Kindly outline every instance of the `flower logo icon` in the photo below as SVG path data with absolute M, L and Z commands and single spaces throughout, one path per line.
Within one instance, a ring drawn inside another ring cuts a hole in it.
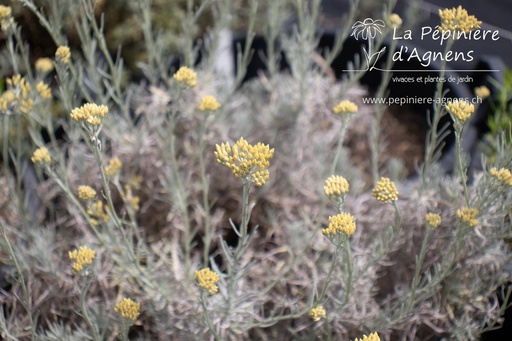
M 386 49 L 386 47 L 381 48 L 378 52 L 372 53 L 373 47 L 373 39 L 376 37 L 377 33 L 382 34 L 382 30 L 381 29 L 385 27 L 384 21 L 379 19 L 375 20 L 367 18 L 363 21 L 358 21 L 353 24 L 352 28 L 353 30 L 351 36 L 358 40 L 360 36 L 363 40 L 368 40 L 368 49 L 365 47 L 363 47 L 364 54 L 367 62 L 367 66 L 366 71 L 370 71 L 376 69 L 376 64 L 380 56 Z
M 377 33 L 382 34 L 381 28 L 385 27 L 384 21 L 379 19 L 378 20 L 374 20 L 370 18 L 366 18 L 363 22 L 357 21 L 352 27 L 353 31 L 351 35 L 358 41 L 360 35 L 362 39 L 366 40 L 370 38 L 373 39 L 375 38 Z

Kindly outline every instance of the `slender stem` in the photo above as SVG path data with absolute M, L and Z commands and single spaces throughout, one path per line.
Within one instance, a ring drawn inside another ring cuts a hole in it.
M 96 341 L 101 341 L 102 339 L 99 334 L 96 326 L 92 321 L 87 307 L 86 300 L 86 295 L 91 286 L 91 284 L 88 280 L 84 287 L 80 288 L 80 302 L 81 310 L 86 322 L 91 330 L 93 335 L 93 339 Z
M 205 265 L 208 264 L 209 254 L 210 247 L 212 238 L 211 233 L 210 205 L 208 197 L 209 193 L 209 187 L 208 180 L 206 175 L 205 158 L 204 154 L 206 141 L 205 140 L 206 131 L 206 127 L 208 116 L 209 115 L 205 114 L 200 128 L 199 143 L 199 164 L 202 187 L 202 193 L 204 216 L 204 239 L 203 237 L 204 248 L 203 261 Z
M 332 279 L 332 276 L 337 265 L 339 260 L 340 248 L 339 246 L 336 246 L 332 259 L 330 267 L 324 285 L 320 294 L 317 300 L 317 302 L 321 302 L 324 300 L 327 290 L 328 287 Z
M 425 235 L 424 236 L 420 250 L 419 257 L 417 258 L 414 277 L 412 283 L 411 292 L 406 310 L 406 314 L 409 314 L 415 302 L 417 289 L 419 284 L 420 279 L 420 275 L 421 269 L 423 265 L 429 241 L 433 231 L 433 229 L 427 226 Z
M 36 328 L 32 314 L 31 303 L 29 292 L 27 288 L 25 279 L 23 273 L 22 269 L 18 261 L 17 257 L 7 236 L 5 227 L 2 223 L 2 228 L 0 232 L 2 235 L 6 245 L 9 256 L 13 262 L 16 269 L 17 270 L 18 280 L 21 286 L 24 298 L 24 301 L 21 302 L 27 313 L 28 318 L 30 323 L 31 333 L 31 340 L 35 340 L 35 334 Z
M 350 117 L 346 118 L 342 118 L 342 122 L 338 139 L 338 141 L 335 154 L 333 160 L 330 171 L 330 175 L 334 175 L 339 157 L 340 157 L 342 149 L 343 149 L 343 143 L 346 132 L 346 128 L 350 119 Z
M 348 237 L 345 241 L 345 242 L 343 247 L 345 251 L 345 262 L 346 266 L 347 278 L 345 288 L 345 304 L 348 303 L 351 290 L 352 282 L 352 271 L 350 243 Z
M 203 309 L 204 318 L 209 330 L 213 334 L 214 340 L 221 340 L 221 339 L 216 330 L 216 329 L 211 320 L 210 314 L 207 308 L 206 298 L 206 294 L 207 295 L 205 290 L 201 290 L 200 298 L 200 302 Z
M 469 209 L 470 205 L 468 190 L 467 185 L 467 178 L 466 169 L 464 169 L 463 162 L 461 142 L 462 138 L 462 125 L 456 124 L 455 132 L 456 152 L 456 157 L 457 169 L 461 178 L 463 189 L 464 196 L 466 203 L 466 205 Z

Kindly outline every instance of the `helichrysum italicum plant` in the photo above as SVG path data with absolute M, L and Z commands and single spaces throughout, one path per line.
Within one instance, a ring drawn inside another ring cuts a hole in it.
M 219 281 L 219 275 L 215 272 L 208 268 L 204 268 L 195 272 L 194 277 L 198 284 L 201 288 L 206 290 L 212 295 L 218 292 L 218 288 L 217 284 Z
M 31 159 L 34 164 L 41 164 L 41 165 L 50 163 L 51 161 L 51 157 L 49 152 L 47 148 L 45 147 L 41 147 L 37 149 L 36 149 L 33 154 Z
M 85 200 L 89 200 L 93 199 L 96 195 L 96 191 L 91 187 L 86 185 L 80 185 L 78 189 L 78 194 L 79 198 Z
M 173 75 L 173 78 L 181 85 L 183 85 L 189 87 L 195 87 L 197 83 L 197 73 L 192 69 L 184 66 L 179 68 L 177 72 Z
M 332 201 L 343 201 L 345 196 L 349 190 L 349 184 L 347 180 L 343 177 L 338 175 L 333 175 L 325 180 L 324 191 L 325 195 L 329 197 Z
M 107 115 L 109 111 L 107 106 L 103 105 L 98 105 L 94 103 L 88 103 L 78 108 L 73 109 L 69 116 L 75 121 L 80 122 L 87 123 L 93 126 L 99 126 L 102 122 L 103 118 Z
M 57 61 L 62 63 L 63 64 L 69 64 L 71 59 L 71 52 L 69 47 L 67 46 L 59 46 L 56 51 L 55 56 L 55 57 Z
M 482 22 L 478 20 L 475 16 L 468 14 L 467 10 L 466 10 L 460 6 L 456 8 L 444 9 L 443 10 L 439 9 L 439 16 L 441 19 L 441 25 L 439 26 L 439 30 L 444 31 L 459 32 L 468 33 L 479 28 Z
M 498 169 L 496 167 L 492 167 L 489 172 L 491 176 L 497 180 L 497 181 L 503 185 L 508 187 L 512 187 L 512 174 L 509 169 L 502 168 Z
M 38 92 L 42 99 L 46 99 L 45 100 L 53 98 L 52 97 L 52 93 L 50 87 L 42 81 L 40 81 L 36 86 L 36 91 Z
M 398 198 L 399 193 L 393 181 L 386 177 L 382 177 L 378 182 L 376 186 L 373 190 L 372 195 L 375 199 L 384 203 L 391 202 L 395 202 Z
M 40 58 L 36 60 L 35 65 L 35 69 L 40 72 L 44 74 L 48 73 L 52 71 L 53 71 L 54 67 L 53 61 L 49 58 Z
M 456 213 L 457 217 L 462 223 L 466 224 L 470 227 L 474 227 L 478 224 L 478 220 L 477 218 L 479 213 L 477 208 L 465 208 L 463 209 L 458 209 Z
M 353 114 L 357 112 L 358 110 L 358 106 L 353 102 L 348 100 L 344 100 L 340 102 L 332 109 L 332 110 L 334 114 L 338 115 L 349 114 Z
M 490 91 L 488 87 L 484 85 L 482 86 L 476 87 L 474 90 L 475 95 L 479 97 L 480 98 L 484 99 L 490 96 Z
M 270 159 L 273 157 L 274 149 L 270 149 L 270 147 L 261 143 L 254 145 L 249 144 L 242 136 L 232 147 L 228 142 L 216 146 L 215 156 L 218 163 L 222 164 L 230 169 L 237 178 L 241 178 L 247 181 L 253 182 L 255 185 L 260 186 L 264 184 L 269 178 L 269 173 L 268 168 L 270 164 Z
M 218 102 L 215 97 L 210 95 L 207 95 L 202 97 L 200 102 L 198 108 L 201 111 L 215 111 L 219 109 L 221 105 Z
M 450 113 L 454 120 L 458 122 L 463 123 L 468 119 L 469 119 L 474 112 L 475 109 L 474 104 L 469 103 L 468 101 L 462 100 L 457 100 L 449 103 L 446 106 L 447 111 Z
M 110 177 L 114 177 L 121 169 L 122 167 L 122 163 L 118 157 L 113 157 L 109 162 L 107 166 L 105 166 L 104 170 L 106 175 Z
M 326 312 L 323 306 L 317 306 L 309 310 L 308 314 L 311 319 L 315 322 L 317 322 L 321 320 L 321 319 L 325 319 L 327 316 Z
M 425 221 L 426 221 L 428 226 L 434 229 L 438 227 L 441 223 L 441 217 L 439 214 L 435 213 L 427 213 L 425 217 Z
M 337 215 L 329 217 L 329 224 L 327 228 L 322 229 L 322 233 L 327 236 L 334 236 L 338 234 L 342 234 L 348 237 L 352 236 L 355 232 L 356 228 L 356 224 L 354 218 L 351 214 L 347 213 L 340 213 Z
M 73 261 L 72 268 L 74 274 L 86 274 L 89 266 L 92 264 L 96 255 L 96 251 L 93 250 L 86 246 L 81 246 L 80 248 L 69 252 L 69 260 Z
M 375 332 L 368 335 L 369 336 L 363 335 L 363 337 L 359 339 L 357 338 L 353 341 L 380 341 L 380 339 L 379 335 Z
M 401 26 L 402 25 L 402 21 L 401 17 L 397 14 L 395 13 L 393 13 L 389 15 L 386 21 L 387 21 L 387 25 L 392 28 L 397 28 Z
M 124 298 L 116 304 L 114 310 L 117 314 L 128 321 L 132 323 L 136 322 L 138 317 L 140 316 L 140 303 L 135 303 L 132 299 L 128 298 Z

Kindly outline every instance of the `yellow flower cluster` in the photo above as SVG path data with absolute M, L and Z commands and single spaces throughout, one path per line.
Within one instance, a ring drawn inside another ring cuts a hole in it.
M 490 174 L 500 182 L 504 185 L 511 187 L 512 187 L 512 175 L 509 169 L 502 168 L 498 170 L 496 167 L 494 167 L 490 169 Z
M 387 24 L 392 28 L 396 28 L 401 26 L 402 25 L 402 21 L 401 17 L 397 14 L 395 13 L 391 13 L 387 19 Z
M 336 199 L 338 197 L 345 195 L 349 190 L 349 184 L 347 180 L 341 176 L 333 175 L 328 178 L 325 181 L 324 189 L 324 193 L 329 197 Z
M 140 303 L 135 302 L 129 298 L 124 298 L 116 304 L 114 311 L 118 314 L 123 318 L 131 321 L 134 322 L 136 321 L 140 314 Z
M 173 75 L 173 77 L 178 83 L 183 84 L 184 84 L 189 87 L 195 87 L 196 85 L 197 75 L 195 71 L 190 68 L 186 67 L 180 67 L 177 72 Z
M 86 246 L 81 246 L 78 250 L 70 251 L 69 254 L 69 260 L 73 261 L 72 268 L 74 274 L 78 274 L 90 265 L 91 265 L 95 257 L 96 252 Z
M 26 81 L 21 75 L 16 75 L 11 78 L 6 80 L 7 85 L 12 88 L 18 89 L 14 92 L 16 96 L 15 99 L 21 101 L 20 106 L 20 111 L 26 114 L 32 111 L 34 105 L 32 100 L 29 96 L 32 90 L 31 86 Z
M 3 21 L 11 16 L 12 8 L 8 6 L 0 5 L 0 21 Z
M 325 309 L 321 306 L 317 306 L 313 308 L 308 312 L 309 317 L 315 322 L 317 322 L 321 320 L 326 318 L 326 313 Z
M 36 70 L 41 72 L 43 73 L 47 73 L 51 72 L 54 68 L 54 65 L 51 59 L 49 58 L 40 58 L 36 60 L 35 65 Z
M 329 217 L 329 227 L 322 229 L 322 233 L 326 236 L 333 236 L 339 233 L 342 233 L 348 237 L 352 236 L 355 232 L 356 228 L 356 224 L 352 215 L 344 212 L 337 215 Z
M 82 185 L 78 187 L 78 195 L 80 199 L 87 200 L 93 199 L 96 195 L 96 191 L 91 187 L 86 185 Z
M 51 157 L 47 148 L 45 147 L 41 147 L 37 149 L 36 149 L 33 154 L 31 160 L 34 164 L 45 164 L 50 163 L 51 159 Z
M 452 118 L 462 123 L 469 119 L 473 113 L 475 109 L 474 105 L 469 103 L 468 101 L 462 100 L 453 101 L 447 104 L 446 107 L 447 111 L 451 114 Z
M 358 110 L 358 106 L 353 102 L 348 100 L 344 100 L 340 102 L 333 108 L 333 113 L 337 115 L 344 114 L 352 114 L 357 112 Z
M 5 90 L 0 97 L 0 110 L 3 111 L 7 111 L 8 108 L 12 101 L 16 100 L 16 95 L 13 91 L 9 90 Z
M 215 111 L 219 109 L 221 105 L 217 101 L 215 97 L 213 96 L 208 95 L 202 97 L 200 103 L 198 107 L 200 111 Z
M 389 202 L 387 201 L 393 202 L 397 200 L 399 193 L 394 183 L 388 178 L 382 177 L 377 184 L 376 188 L 372 191 L 372 195 L 375 199 L 384 203 Z
M 42 99 L 46 100 L 51 99 L 52 95 L 51 88 L 50 90 L 49 86 L 42 81 L 41 81 L 37 83 L 36 87 L 36 91 L 38 92 Z
M 217 273 L 213 271 L 208 268 L 204 268 L 196 271 L 194 275 L 194 279 L 197 280 L 198 284 L 201 288 L 206 289 L 210 294 L 214 294 L 218 292 L 218 288 L 217 284 L 219 280 L 219 277 Z
M 138 211 L 140 207 L 140 199 L 138 196 L 134 196 L 130 185 L 126 184 L 124 187 L 125 191 L 121 194 L 126 203 L 135 211 Z
M 258 186 L 263 185 L 269 178 L 268 168 L 270 163 L 270 159 L 273 157 L 274 149 L 270 149 L 269 146 L 259 143 L 255 145 L 250 145 L 242 136 L 232 148 L 228 142 L 220 145 L 216 145 L 216 150 L 215 155 L 217 162 L 224 165 L 229 168 L 237 178 L 241 178 L 252 181 Z
M 475 95 L 479 97 L 480 98 L 484 99 L 490 96 L 490 91 L 488 87 L 484 86 L 479 86 L 481 87 L 477 87 L 474 89 Z
M 108 208 L 105 208 L 103 202 L 99 200 L 87 206 L 87 212 L 91 217 L 92 215 L 91 221 L 93 225 L 97 225 L 98 224 L 98 220 L 102 220 L 103 222 L 107 222 L 110 220 L 110 216 L 108 214 Z
M 71 58 L 71 54 L 70 49 L 68 46 L 59 46 L 57 49 L 55 54 L 56 60 L 64 64 L 69 64 Z
M 470 227 L 475 227 L 478 223 L 477 217 L 479 213 L 477 209 L 473 208 L 465 208 L 462 210 L 457 210 L 456 214 L 459 219 Z
M 353 341 L 380 341 L 380 339 L 379 335 L 375 332 L 367 336 L 365 335 L 360 339 L 357 338 Z
M 478 20 L 474 15 L 468 15 L 467 10 L 463 9 L 461 5 L 457 8 L 453 8 L 449 9 L 447 8 L 443 10 L 439 9 L 439 16 L 441 20 L 441 24 L 438 29 L 444 32 L 445 31 L 454 31 L 468 33 L 479 28 L 482 22 Z
M 435 229 L 436 228 L 440 225 L 441 221 L 441 217 L 439 214 L 433 213 L 427 213 L 425 217 L 425 219 L 427 223 L 430 227 Z
M 71 113 L 70 112 L 70 116 L 74 121 L 81 122 L 86 122 L 94 126 L 97 126 L 101 124 L 103 117 L 107 115 L 109 111 L 107 106 L 103 105 L 99 105 L 92 103 L 85 103 L 82 107 L 73 109 Z
M 122 167 L 122 163 L 118 157 L 115 157 L 110 160 L 108 165 L 104 167 L 105 174 L 108 176 L 112 177 L 116 175 L 120 170 Z

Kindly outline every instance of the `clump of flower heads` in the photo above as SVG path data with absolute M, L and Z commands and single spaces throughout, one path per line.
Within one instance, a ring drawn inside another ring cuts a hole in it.
M 15 100 L 19 101 L 19 109 L 22 113 L 26 114 L 33 110 L 34 104 L 32 99 L 30 98 L 31 96 L 32 89 L 29 83 L 26 82 L 25 78 L 20 75 L 16 75 L 6 80 L 7 85 L 9 86 L 15 95 Z
M 462 123 L 469 119 L 474 112 L 475 108 L 473 104 L 471 104 L 467 101 L 463 100 L 456 100 L 458 101 L 453 101 L 447 104 L 446 107 L 447 110 L 455 121 Z
M 34 164 L 47 164 L 51 162 L 51 157 L 49 152 L 47 148 L 45 147 L 41 147 L 37 149 L 36 149 L 33 154 L 31 160 Z
M 309 310 L 308 315 L 314 322 L 317 322 L 321 320 L 321 319 L 325 319 L 327 315 L 325 309 L 321 306 L 317 306 Z
M 336 198 L 345 195 L 349 190 L 349 183 L 343 176 L 333 175 L 325 180 L 324 192 L 328 197 L 332 198 Z
M 86 122 L 93 126 L 98 126 L 102 123 L 102 119 L 107 115 L 109 111 L 107 106 L 103 105 L 99 105 L 92 103 L 85 103 L 82 107 L 73 109 L 70 116 L 74 121 L 81 122 Z
M 398 198 L 399 193 L 394 183 L 389 178 L 383 177 L 378 181 L 376 188 L 372 190 L 372 195 L 375 199 L 384 203 L 391 202 L 395 202 Z
M 333 216 L 329 216 L 329 224 L 327 228 L 322 229 L 322 234 L 328 237 L 333 237 L 340 233 L 348 237 L 352 236 L 355 232 L 356 228 L 356 224 L 352 215 L 348 213 L 343 212 Z
M 425 219 L 427 223 L 428 226 L 435 229 L 436 228 L 441 224 L 441 217 L 439 214 L 433 213 L 427 213 L 425 217 Z
M 115 157 L 110 160 L 108 165 L 104 167 L 105 174 L 110 177 L 112 177 L 116 175 L 120 170 L 122 167 L 122 163 L 118 157 Z
M 346 114 L 352 114 L 357 112 L 358 110 L 358 106 L 353 102 L 348 100 L 344 100 L 340 102 L 333 108 L 333 113 L 337 115 Z
M 468 33 L 479 28 L 482 22 L 478 20 L 475 16 L 468 14 L 467 10 L 466 10 L 460 6 L 456 8 L 447 9 L 449 8 L 443 10 L 439 9 L 439 16 L 441 20 L 441 24 L 438 29 L 443 32 L 447 31 Z
M 393 28 L 397 28 L 401 26 L 402 25 L 402 21 L 401 17 L 397 14 L 395 13 L 391 13 L 387 19 L 387 23 L 389 27 Z
M 194 279 L 197 280 L 199 287 L 207 290 L 210 294 L 214 294 L 218 292 L 218 288 L 217 284 L 219 280 L 219 277 L 217 273 L 213 271 L 208 268 L 204 268 L 196 271 L 194 275 Z
M 42 81 L 39 81 L 36 86 L 36 90 L 39 94 L 41 97 L 41 98 L 46 100 L 51 99 L 52 95 L 51 88 L 50 90 L 49 86 Z
M 509 169 L 501 168 L 499 170 L 495 167 L 494 167 L 489 170 L 490 175 L 500 182 L 503 185 L 510 187 L 512 187 L 512 175 Z
M 120 193 L 123 199 L 134 211 L 138 211 L 140 207 L 140 197 L 133 194 L 132 187 L 128 184 L 127 183 L 124 187 L 124 191 Z
M 51 72 L 54 68 L 54 66 L 52 60 L 49 58 L 40 58 L 36 60 L 35 65 L 35 69 L 40 72 L 43 73 L 47 73 Z
M 16 100 L 16 94 L 11 90 L 5 90 L 0 97 L 0 110 L 5 112 L 6 111 L 8 110 L 12 102 Z
M 360 339 L 357 338 L 353 341 L 380 341 L 380 339 L 379 335 L 375 332 L 367 336 L 365 335 Z
M 69 252 L 69 259 L 73 262 L 72 266 L 73 274 L 78 274 L 82 273 L 85 274 L 87 269 L 92 263 L 97 252 L 91 249 L 86 246 L 81 246 L 79 249 Z
M 458 219 L 465 224 L 466 224 L 470 227 L 475 227 L 478 223 L 477 217 L 479 212 L 476 208 L 465 208 L 461 210 L 457 210 L 456 214 Z
M 139 316 L 140 314 L 140 303 L 135 302 L 129 298 L 123 298 L 122 300 L 117 303 L 114 309 L 114 311 L 124 319 L 128 320 L 131 322 L 135 322 Z
M 69 47 L 67 46 L 59 46 L 56 51 L 55 56 L 57 61 L 62 63 L 66 65 L 70 63 L 71 57 L 71 52 Z
M 484 85 L 483 86 L 477 87 L 474 89 L 475 95 L 479 97 L 480 98 L 484 99 L 490 96 L 490 92 L 489 88 Z
M 78 187 L 78 194 L 79 198 L 85 200 L 89 200 L 93 199 L 96 195 L 96 191 L 91 187 L 86 185 L 82 185 Z
M 216 150 L 215 155 L 217 162 L 229 168 L 235 176 L 235 177 L 250 181 L 259 186 L 263 185 L 269 178 L 269 173 L 268 168 L 270 164 L 270 160 L 273 156 L 275 150 L 268 147 L 270 146 L 259 143 L 255 145 L 251 145 L 242 137 L 231 147 L 228 142 L 216 146 Z
M 218 102 L 214 96 L 207 95 L 202 97 L 198 107 L 200 111 L 215 111 L 219 109 L 221 105 Z
M 173 75 L 173 77 L 179 84 L 188 86 L 189 87 L 195 87 L 197 82 L 197 73 L 193 70 L 191 68 L 185 67 L 184 66 L 179 68 L 177 72 Z
M 13 24 L 14 20 L 11 16 L 12 11 L 11 7 L 2 5 L 0 5 L 0 24 L 3 31 L 7 30 Z
M 110 220 L 110 217 L 108 213 L 108 208 L 109 207 L 105 208 L 103 202 L 99 200 L 95 202 L 88 205 L 87 209 L 87 213 L 93 218 L 91 218 L 91 222 L 94 226 L 98 224 L 98 220 L 100 220 L 106 223 Z

